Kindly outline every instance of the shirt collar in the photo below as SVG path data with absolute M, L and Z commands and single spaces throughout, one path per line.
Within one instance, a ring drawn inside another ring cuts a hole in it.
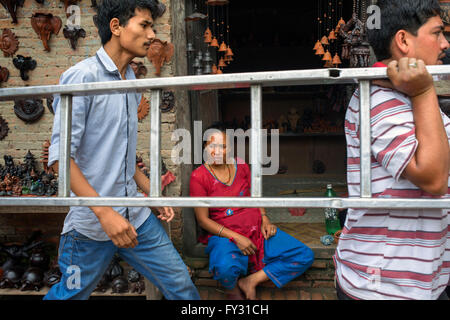
M 103 65 L 107 71 L 112 72 L 118 72 L 118 68 L 117 67 L 110 57 L 106 52 L 103 46 L 97 51 L 97 53 L 96 54 L 98 58 Z
M 103 45 L 97 52 L 96 54 L 99 60 L 107 71 L 113 73 L 119 73 L 119 71 L 116 65 L 111 58 L 107 53 L 104 48 Z M 135 75 L 130 65 L 128 65 L 126 73 L 126 77 L 128 81 L 129 80 L 135 79 Z

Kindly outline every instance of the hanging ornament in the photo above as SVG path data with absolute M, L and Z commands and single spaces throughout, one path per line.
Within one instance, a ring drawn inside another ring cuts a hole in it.
M 318 55 L 324 55 L 325 53 L 324 49 L 321 43 L 318 49 L 317 49 L 315 54 Z
M 219 47 L 218 51 L 221 52 L 226 52 L 227 50 L 227 44 L 226 46 L 225 41 L 224 43 L 223 41 Z
M 224 58 L 220 58 L 218 65 L 219 69 L 220 68 L 226 67 L 226 62 L 225 64 Z
M 320 41 L 322 45 L 329 45 L 329 42 L 327 36 L 324 35 L 321 40 L 322 41 Z
M 342 64 L 341 60 L 338 54 L 336 52 L 335 56 L 334 56 L 332 61 L 333 65 L 338 65 Z
M 210 44 L 211 47 L 215 47 L 218 48 L 219 46 L 218 42 L 216 38 L 217 37 L 213 37 L 213 38 Z
M 198 3 L 194 3 L 194 12 L 185 18 L 185 21 L 195 21 L 204 20 L 208 16 L 198 11 L 197 4 Z
M 213 61 L 213 60 L 209 51 L 207 50 L 203 58 L 204 67 L 203 72 L 205 74 L 210 74 L 212 73 L 212 69 L 211 65 Z
M 212 39 L 212 35 L 211 31 L 208 26 L 206 30 L 205 29 L 204 38 L 204 42 L 209 44 L 210 42 L 211 44 Z
M 338 33 L 341 27 L 346 24 L 345 19 L 344 21 L 342 17 L 341 16 L 340 20 L 339 20 L 335 30 L 336 33 Z
M 321 46 L 321 44 L 319 40 L 316 41 L 318 42 L 316 42 L 314 47 L 313 50 L 316 51 L 318 50 L 319 46 Z
M 225 55 L 226 56 L 232 57 L 234 55 L 230 47 L 228 45 Z
M 213 63 L 212 68 L 212 74 L 217 74 L 218 69 L 215 63 L 214 65 Z
M 187 45 L 186 50 L 188 54 L 192 54 L 191 53 L 195 52 L 195 50 L 194 45 L 190 42 L 188 42 Z
M 328 40 L 335 40 L 337 39 L 335 35 L 335 31 L 333 30 L 331 30 L 328 37 Z
M 331 62 L 332 60 L 331 53 L 327 50 L 322 59 L 324 61 L 329 61 Z

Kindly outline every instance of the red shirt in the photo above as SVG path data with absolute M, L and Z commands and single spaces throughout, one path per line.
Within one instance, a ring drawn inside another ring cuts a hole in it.
M 261 230 L 262 220 L 261 213 L 259 208 L 237 208 L 232 207 L 228 208 L 209 208 L 209 218 L 231 230 L 247 237 L 256 245 L 257 249 L 255 255 L 249 256 L 249 262 L 252 272 L 258 271 L 264 267 L 262 260 L 264 256 L 264 238 Z M 249 166 L 245 162 L 237 160 L 236 171 L 231 185 L 229 186 L 216 179 L 212 173 L 203 165 L 202 165 L 192 172 L 190 182 L 190 197 L 250 197 L 251 177 Z M 199 242 L 207 244 L 209 238 L 212 234 L 198 237 Z

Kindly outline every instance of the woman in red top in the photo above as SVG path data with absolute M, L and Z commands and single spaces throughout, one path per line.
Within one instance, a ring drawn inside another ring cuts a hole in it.
M 257 285 L 270 279 L 274 282 L 277 287 L 281 287 L 289 281 L 303 273 L 313 262 L 313 251 L 296 239 L 280 230 L 269 221 L 264 208 L 203 208 L 197 207 L 195 212 L 198 223 L 208 234 L 200 237 L 199 241 L 207 245 L 206 252 L 209 256 L 209 270 L 227 291 L 229 300 L 243 298 L 255 299 Z M 249 166 L 242 160 L 237 158 L 230 158 L 227 151 L 226 130 L 223 125 L 218 124 L 208 129 L 204 154 L 207 158 L 204 164 L 192 172 L 190 183 L 190 196 L 195 197 L 246 197 L 250 196 L 251 178 Z M 251 275 L 246 276 L 249 266 Z M 238 280 L 239 276 L 245 276 Z

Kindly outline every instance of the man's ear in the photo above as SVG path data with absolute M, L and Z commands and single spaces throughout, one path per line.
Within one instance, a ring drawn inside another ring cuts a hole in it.
M 411 34 L 405 30 L 399 30 L 394 36 L 392 43 L 393 48 L 391 48 L 395 51 L 397 51 L 398 50 L 401 55 L 404 56 L 408 54 L 411 49 L 412 43 L 412 34 Z
M 118 18 L 112 18 L 110 22 L 110 29 L 113 35 L 118 36 L 120 35 L 120 28 L 121 30 L 120 22 Z

